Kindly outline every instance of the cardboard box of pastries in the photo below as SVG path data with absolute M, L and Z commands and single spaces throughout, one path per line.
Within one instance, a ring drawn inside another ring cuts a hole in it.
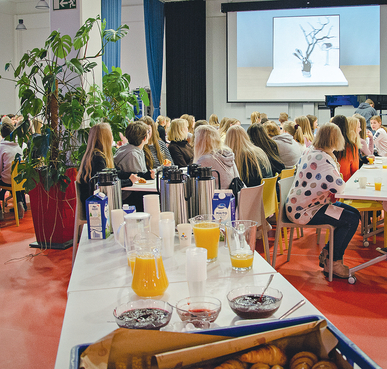
M 109 369 L 124 368 L 164 369 L 170 368 L 237 369 L 351 369 L 353 361 L 360 362 L 359 368 L 380 368 L 360 350 L 348 345 L 348 339 L 337 338 L 337 332 L 333 334 L 326 320 L 320 319 L 280 328 L 275 328 L 262 332 L 233 337 L 224 336 L 228 329 L 213 330 L 206 332 L 215 334 L 200 334 L 134 330 L 120 328 L 88 347 L 80 356 L 79 368 L 91 369 L 104 367 Z M 337 350 L 338 344 L 344 342 L 348 350 L 344 349 L 346 358 Z M 243 327 L 235 327 L 243 334 Z M 352 353 L 356 360 L 349 360 Z

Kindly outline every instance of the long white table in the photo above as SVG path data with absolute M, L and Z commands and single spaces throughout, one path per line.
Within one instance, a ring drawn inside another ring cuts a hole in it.
M 156 184 L 156 180 L 147 180 L 147 182 L 146 184 L 138 183 L 134 183 L 133 186 L 125 187 L 122 188 L 123 191 L 134 191 L 153 192 L 157 192 Z
M 364 164 L 359 170 L 355 172 L 347 182 L 344 192 L 340 194 L 336 194 L 336 198 L 344 199 L 376 201 L 382 202 L 386 217 L 387 211 L 387 169 L 383 169 L 380 161 L 376 157 L 375 164 L 371 165 Z M 383 261 L 387 260 L 387 254 L 380 256 L 359 265 L 349 269 L 349 277 L 348 281 L 352 284 L 356 282 L 354 275 L 355 272 Z M 380 191 L 376 191 L 374 185 L 374 180 L 376 176 L 382 178 L 382 186 Z M 361 189 L 358 181 L 359 177 L 367 177 L 367 185 L 365 189 Z M 386 240 L 386 233 L 385 238 Z
M 73 346 L 91 343 L 118 328 L 114 320 L 113 313 L 114 308 L 122 303 L 140 298 L 131 290 L 131 282 L 132 278 L 124 249 L 114 242 L 114 237 L 102 241 L 88 240 L 86 227 L 84 227 L 68 290 L 68 297 L 55 367 L 57 369 L 69 369 L 70 353 Z M 237 287 L 253 285 L 265 285 L 270 274 L 275 274 L 271 286 L 280 289 L 284 296 L 280 307 L 273 317 L 278 318 L 297 303 L 305 298 L 282 276 L 278 273 L 256 252 L 252 270 L 244 273 L 238 273 L 232 270 L 228 250 L 221 244 L 219 248 L 219 256 L 217 261 L 208 265 L 208 278 L 206 284 L 206 294 L 220 299 L 222 303 L 222 309 L 218 318 L 215 322 L 218 326 L 232 326 L 241 320 L 231 311 L 227 301 L 227 293 Z M 176 243 L 174 259 L 164 260 L 166 271 L 169 281 L 169 285 L 164 295 L 158 298 L 175 305 L 178 300 L 189 296 L 188 287 L 185 276 L 185 251 Z M 322 315 L 307 299 L 305 304 L 290 316 L 297 317 L 308 315 Z M 170 324 L 181 321 L 174 310 Z M 262 322 L 267 320 L 263 319 L 256 322 Z
M 132 282 L 132 276 L 128 264 L 125 250 L 118 244 L 114 241 L 114 237 L 110 236 L 107 240 L 89 240 L 87 235 L 86 226 L 82 233 L 77 254 L 68 288 L 68 293 L 76 291 L 84 291 L 98 289 L 125 287 L 130 287 Z M 218 260 L 208 265 L 207 269 L 208 279 L 230 277 L 237 278 L 242 274 L 232 270 L 228 249 L 221 243 L 219 247 Z M 185 248 L 181 248 L 176 238 L 174 258 L 163 259 L 169 282 L 179 282 L 186 281 L 185 272 Z M 275 273 L 275 269 L 258 253 L 255 251 L 254 256 L 253 268 L 246 274 L 260 274 Z

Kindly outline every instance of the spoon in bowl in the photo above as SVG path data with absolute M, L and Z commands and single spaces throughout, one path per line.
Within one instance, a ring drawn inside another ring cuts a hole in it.
M 271 274 L 267 283 L 259 299 L 259 302 L 261 302 L 263 296 L 267 289 L 271 283 L 273 279 L 274 275 L 275 274 Z

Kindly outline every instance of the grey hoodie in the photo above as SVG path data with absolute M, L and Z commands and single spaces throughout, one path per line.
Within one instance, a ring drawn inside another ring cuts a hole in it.
M 228 189 L 234 177 L 239 177 L 239 173 L 234 161 L 234 154 L 231 150 L 227 149 L 222 150 L 214 153 L 204 155 L 200 157 L 196 162 L 203 167 L 211 167 L 219 172 L 220 175 L 221 189 Z M 218 189 L 218 181 L 217 174 L 213 173 L 216 179 L 216 185 Z
M 284 133 L 271 138 L 278 144 L 279 155 L 281 159 L 284 163 L 286 168 L 291 168 L 297 164 L 302 154 L 301 147 L 293 138 L 289 133 Z
M 11 184 L 12 163 L 15 159 L 15 155 L 18 154 L 22 155 L 22 150 L 19 145 L 15 142 L 7 141 L 4 138 L 0 143 L 0 178 L 4 183 Z
M 370 119 L 377 114 L 376 110 L 370 105 L 369 104 L 364 102 L 363 104 L 362 102 L 356 110 L 355 113 L 357 113 L 361 115 L 366 119 L 367 123 L 367 128 L 370 128 Z
M 114 163 L 117 168 L 125 172 L 138 173 L 143 173 L 147 172 L 147 169 L 145 159 L 145 155 L 143 150 L 131 144 L 127 143 L 119 148 L 116 153 L 114 157 Z

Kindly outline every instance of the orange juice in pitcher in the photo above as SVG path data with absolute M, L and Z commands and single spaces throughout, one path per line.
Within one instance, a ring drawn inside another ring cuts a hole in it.
M 138 296 L 145 297 L 151 297 L 164 294 L 169 284 L 160 252 L 161 239 L 152 233 L 147 233 L 145 234 L 141 234 L 135 237 L 134 242 L 136 253 L 135 265 L 134 270 L 132 284 L 132 289 Z

